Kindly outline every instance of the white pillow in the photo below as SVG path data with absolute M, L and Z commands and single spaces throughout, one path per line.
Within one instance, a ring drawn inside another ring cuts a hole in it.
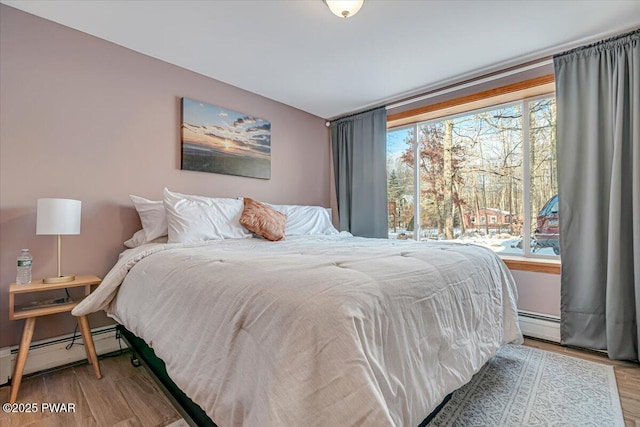
M 146 237 L 147 242 L 157 239 L 159 237 L 167 235 L 168 226 L 167 225 L 166 215 L 163 201 L 154 201 L 133 195 L 129 195 L 139 215 Z
M 314 234 L 327 235 L 339 234 L 332 224 L 331 209 L 317 206 L 289 205 L 269 205 L 274 209 L 287 215 L 285 230 L 285 236 L 304 235 L 312 235 Z
M 137 231 L 132 237 L 124 242 L 124 246 L 128 248 L 135 248 L 142 245 L 142 244 L 146 243 L 146 235 L 143 229 Z
M 239 222 L 244 206 L 242 199 L 214 198 L 174 193 L 164 188 L 164 201 L 167 218 L 168 230 L 168 243 L 180 243 L 210 240 L 245 238 L 251 237 L 251 233 L 246 230 Z
M 145 230 L 141 229 L 134 234 L 130 239 L 124 242 L 124 246 L 128 248 L 135 248 L 142 245 L 146 243 L 167 243 L 167 236 L 162 236 L 150 241 L 147 240 Z

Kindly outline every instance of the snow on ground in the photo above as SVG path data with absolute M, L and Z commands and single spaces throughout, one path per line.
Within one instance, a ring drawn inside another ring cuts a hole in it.
M 505 255 L 523 255 L 522 241 L 522 237 L 513 236 L 506 234 L 500 234 L 487 236 L 474 233 L 468 233 L 453 240 L 454 242 L 475 244 L 492 249 L 494 252 Z M 557 257 L 552 248 L 548 247 L 542 248 L 535 247 L 535 241 L 531 241 L 531 254 Z M 389 233 L 389 239 L 413 239 L 413 232 L 408 232 L 398 229 L 396 233 Z M 433 238 L 423 236 L 421 240 L 442 240 L 444 239 Z

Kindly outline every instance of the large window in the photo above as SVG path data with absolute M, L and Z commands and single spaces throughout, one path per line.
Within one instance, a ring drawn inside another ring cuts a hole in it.
M 558 208 L 555 145 L 555 97 L 544 96 L 418 123 L 389 130 L 387 138 L 387 164 L 390 238 L 401 238 L 455 240 L 483 245 L 503 254 L 534 256 L 559 256 L 558 233 Z

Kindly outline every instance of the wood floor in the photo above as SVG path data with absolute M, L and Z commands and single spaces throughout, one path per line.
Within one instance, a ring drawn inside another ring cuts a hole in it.
M 7 414 L 0 411 L 0 427 L 36 426 L 85 427 L 93 426 L 108 427 L 114 426 L 123 427 L 135 426 L 154 427 L 164 427 L 182 418 L 142 367 L 136 368 L 131 365 L 129 354 L 103 358 L 100 361 L 103 376 L 102 380 L 97 380 L 91 366 L 87 364 L 68 368 L 55 372 L 23 379 L 18 396 L 18 402 L 30 402 L 75 403 L 76 408 L 75 413 L 49 413 Z M 9 398 L 9 386 L 0 388 L 0 403 L 8 402 Z
M 104 358 L 100 361 L 104 377 L 101 381 L 96 379 L 90 366 L 86 364 L 24 379 L 20 389 L 19 402 L 66 402 L 75 403 L 76 411 L 72 414 L 49 413 L 11 414 L 0 412 L 0 427 L 37 426 L 102 426 L 106 427 L 117 426 L 154 426 L 163 427 L 177 421 L 180 417 L 143 368 L 134 368 L 130 363 L 128 353 L 120 356 Z M 525 339 L 525 345 L 614 366 L 626 427 L 640 427 L 640 365 L 626 362 L 610 361 L 605 355 L 566 348 L 545 342 L 529 339 Z M 0 388 L 0 404 L 9 400 L 9 386 Z

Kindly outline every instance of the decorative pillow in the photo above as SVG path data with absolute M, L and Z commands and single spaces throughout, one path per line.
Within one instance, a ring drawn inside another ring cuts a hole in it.
M 286 215 L 286 225 L 285 236 L 304 235 L 311 235 L 315 234 L 328 235 L 339 234 L 332 224 L 331 209 L 317 206 L 288 205 L 268 205 L 272 208 Z
M 139 215 L 146 238 L 146 242 L 149 242 L 157 238 L 168 234 L 168 229 L 165 210 L 163 201 L 154 201 L 133 195 L 129 195 Z
M 164 188 L 164 204 L 166 212 L 168 228 L 168 243 L 183 242 L 189 242 L 252 237 L 239 222 L 243 209 L 243 201 L 239 199 L 219 198 L 213 198 L 191 195 L 185 195 L 172 192 Z
M 146 243 L 167 243 L 167 236 L 162 236 L 150 241 L 147 240 L 145 230 L 141 229 L 134 234 L 130 239 L 124 242 L 124 246 L 128 248 L 135 248 L 142 245 Z
M 277 241 L 285 239 L 285 233 L 286 215 L 250 198 L 244 198 L 244 208 L 239 222 L 250 231 L 271 241 Z

